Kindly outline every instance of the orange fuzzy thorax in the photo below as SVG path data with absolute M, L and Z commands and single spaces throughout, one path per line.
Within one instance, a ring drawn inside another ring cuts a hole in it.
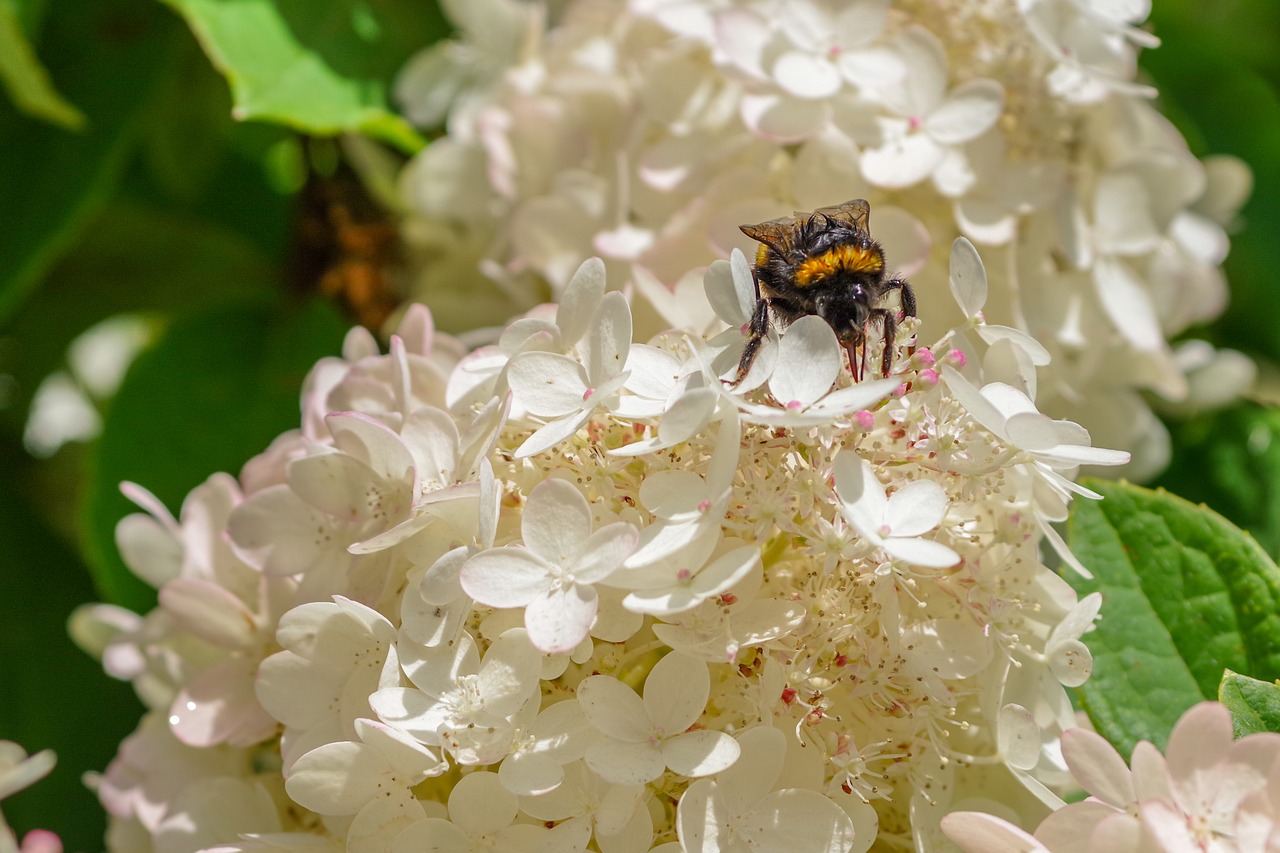
M 820 255 L 806 259 L 796 268 L 795 281 L 797 286 L 804 287 L 840 272 L 867 273 L 879 272 L 883 267 L 883 260 L 874 247 L 864 247 L 853 244 L 844 244 L 834 247 Z

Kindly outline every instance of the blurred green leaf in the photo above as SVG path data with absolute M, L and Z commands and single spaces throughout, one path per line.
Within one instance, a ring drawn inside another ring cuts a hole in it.
M 0 325 L 7 323 L 57 257 L 71 245 L 116 185 L 158 83 L 172 65 L 175 25 L 151 5 L 128 0 L 65 0 L 48 20 L 40 43 L 51 73 L 69 99 L 83 110 L 89 123 L 82 133 L 73 133 L 19 115 L 7 105 L 0 105 L 0 145 L 6 165 L 0 172 L 0 197 L 6 201 L 5 227 L 0 230 Z
M 214 64 L 228 79 L 232 88 L 236 118 L 279 122 L 308 133 L 330 135 L 351 131 L 365 133 L 412 153 L 425 143 L 413 127 L 389 107 L 391 79 L 411 53 L 432 43 L 446 31 L 435 6 L 403 0 L 164 0 L 186 18 Z
M 169 315 L 187 313 L 251 296 L 268 297 L 278 289 L 279 272 L 262 251 L 245 237 L 215 224 L 167 210 L 121 201 L 111 205 L 93 221 L 81 242 L 53 269 L 41 290 L 11 324 L 7 334 L 21 345 L 1 349 L 0 369 L 15 379 L 8 403 L 11 432 L 20 432 L 32 394 L 47 375 L 64 364 L 69 341 L 100 321 L 115 314 L 146 311 Z
M 1158 484 L 1190 500 L 1208 504 L 1251 534 L 1274 557 L 1280 554 L 1280 410 L 1243 402 L 1229 408 L 1169 423 L 1173 448 L 1171 463 Z
M 1258 732 L 1280 732 L 1280 685 L 1251 678 L 1229 671 L 1224 676 L 1220 685 L 1218 698 L 1231 712 L 1235 738 Z
M 106 817 L 94 794 L 83 784 L 83 773 L 105 769 L 121 739 L 136 726 L 142 709 L 130 686 L 107 678 L 98 664 L 74 646 L 67 635 L 66 620 L 72 609 L 96 596 L 88 574 L 78 557 L 32 514 L 26 503 L 31 483 L 19 448 L 7 443 L 0 446 L 0 463 L 5 471 L 7 488 L 0 490 L 0 549 L 6 557 L 0 576 L 0 670 L 4 699 L 0 704 L 0 739 L 14 740 L 32 753 L 49 747 L 57 752 L 58 764 L 48 777 L 4 801 L 4 816 L 20 835 L 36 827 L 58 831 L 67 850 L 101 850 Z
M 154 592 L 128 572 L 115 549 L 114 528 L 121 517 L 136 510 L 117 490 L 121 481 L 134 481 L 154 492 L 176 515 L 187 492 L 218 470 L 236 474 L 249 458 L 265 449 L 278 434 L 299 425 L 299 396 L 305 374 L 320 357 L 338 352 L 346 327 L 329 304 L 314 300 L 301 308 L 278 304 L 225 306 L 176 321 L 157 345 L 136 360 L 107 413 L 90 470 L 83 517 L 83 545 L 103 598 L 134 609 L 146 609 L 154 604 Z
M 14 0 L 0 0 L 0 78 L 14 103 L 27 114 L 69 129 L 80 129 L 84 124 L 85 116 L 57 92 L 24 33 L 20 12 Z
M 1104 598 L 1101 621 L 1085 639 L 1094 657 L 1094 674 L 1078 691 L 1080 703 L 1097 729 L 1125 755 L 1143 738 L 1163 747 L 1172 727 L 1182 713 L 1198 701 L 1215 698 L 1225 668 L 1270 680 L 1280 674 L 1280 571 L 1254 540 L 1212 511 L 1162 491 L 1152 491 L 1127 484 L 1092 480 L 1087 484 L 1104 496 L 1103 502 L 1076 500 L 1069 523 L 1071 549 L 1096 576 L 1092 581 L 1073 576 L 1068 579 L 1081 595 L 1101 590 Z

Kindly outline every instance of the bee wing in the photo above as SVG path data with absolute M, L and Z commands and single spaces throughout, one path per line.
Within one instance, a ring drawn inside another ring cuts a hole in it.
M 869 203 L 864 199 L 854 199 L 839 205 L 821 208 L 814 211 L 814 215 L 824 215 L 836 221 L 849 225 L 856 231 L 863 234 L 869 234 Z
M 780 254 L 785 254 L 790 244 L 795 227 L 795 220 L 788 216 L 752 225 L 740 225 L 740 230 L 750 238 L 769 246 Z

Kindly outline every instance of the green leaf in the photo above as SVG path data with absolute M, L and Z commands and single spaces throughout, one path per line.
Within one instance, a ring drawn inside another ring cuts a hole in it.
M 31 753 L 51 747 L 57 754 L 57 764 L 51 774 L 31 787 L 4 800 L 4 817 L 20 836 L 38 827 L 56 830 L 67 850 L 101 850 L 106 821 L 103 809 L 83 780 L 85 772 L 104 770 L 122 739 L 136 726 L 142 709 L 130 686 L 107 678 L 100 665 L 74 646 L 67 635 L 66 621 L 73 608 L 96 597 L 88 573 L 76 554 L 33 513 L 27 503 L 40 486 L 20 448 L 6 442 L 0 445 L 0 465 L 6 473 L 6 489 L 0 489 L 0 550 L 5 556 L 0 578 L 0 658 L 3 662 L 3 699 L 0 703 L 0 738 L 16 741 Z
M 6 105 L 0 104 L 0 146 L 6 166 L 0 170 L 0 197 L 5 203 L 5 227 L 0 230 L 0 326 L 8 321 L 59 256 L 72 245 L 115 186 L 135 142 L 157 84 L 171 66 L 176 25 L 150 5 L 126 0 L 63 0 L 56 15 L 49 18 L 41 44 L 51 72 L 69 98 L 85 112 L 88 122 L 84 132 L 75 134 L 19 115 Z
M 85 123 L 85 116 L 57 92 L 24 33 L 18 8 L 13 0 L 0 0 L 0 77 L 14 103 L 27 114 L 69 129 L 80 129 Z
M 1098 628 L 1085 638 L 1094 656 L 1094 675 L 1078 691 L 1080 702 L 1098 730 L 1125 755 L 1143 738 L 1163 747 L 1174 722 L 1194 703 L 1216 697 L 1224 668 L 1270 680 L 1280 675 L 1280 571 L 1253 539 L 1212 511 L 1162 491 L 1153 491 L 1122 483 L 1089 480 L 1089 486 L 1105 496 L 1103 502 L 1076 501 L 1069 523 L 1071 549 L 1095 575 L 1095 579 L 1068 578 L 1081 595 L 1101 590 L 1104 600 Z
M 1160 480 L 1160 485 L 1191 500 L 1208 504 L 1251 534 L 1274 557 L 1280 555 L 1280 410 L 1243 402 L 1228 408 L 1169 423 L 1172 440 L 1172 462 Z
M 176 514 L 186 493 L 216 471 L 238 473 L 243 464 L 266 447 L 277 435 L 300 424 L 298 397 L 305 375 L 320 357 L 337 352 L 346 326 L 328 304 L 316 301 L 300 309 L 279 305 L 238 305 L 216 309 L 176 322 L 158 344 L 136 360 L 107 413 L 91 466 L 82 523 L 85 551 L 104 599 L 135 609 L 146 609 L 154 603 L 154 592 L 127 571 L 116 550 L 113 531 L 120 518 L 136 510 L 118 491 L 120 481 L 130 480 L 150 489 Z
M 1280 732 L 1280 686 L 1273 682 L 1260 681 L 1227 670 L 1219 687 L 1219 700 L 1231 711 L 1235 738 L 1258 732 Z
M 372 136 L 412 153 L 425 143 L 409 123 L 390 108 L 388 94 L 393 76 L 411 53 L 432 43 L 446 31 L 442 20 L 429 5 L 403 0 L 164 0 L 186 19 L 215 66 L 227 77 L 232 88 L 236 118 L 278 122 L 311 134 L 330 135 L 354 130 Z

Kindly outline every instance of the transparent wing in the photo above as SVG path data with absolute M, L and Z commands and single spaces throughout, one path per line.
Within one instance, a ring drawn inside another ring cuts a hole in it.
M 765 244 L 782 254 L 786 253 L 790 245 L 796 225 L 795 219 L 789 217 L 784 217 L 752 225 L 743 225 L 739 226 L 742 232 L 752 239 Z
M 821 208 L 814 211 L 813 215 L 824 215 L 834 220 L 848 225 L 861 234 L 869 235 L 869 203 L 864 199 L 855 199 L 839 205 Z

